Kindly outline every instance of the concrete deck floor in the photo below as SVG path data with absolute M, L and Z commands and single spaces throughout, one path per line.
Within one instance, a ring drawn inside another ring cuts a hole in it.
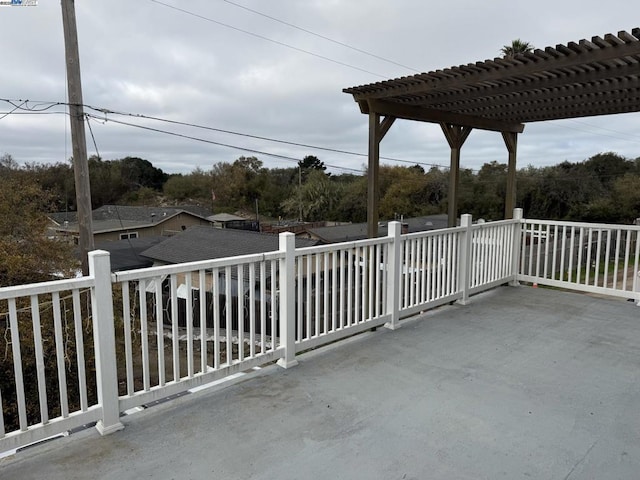
M 328 479 L 640 479 L 640 309 L 631 302 L 603 299 L 545 289 L 503 287 L 473 298 L 469 306 L 450 305 L 408 321 L 397 332 L 380 329 L 335 346 L 300 356 L 300 366 L 287 370 L 269 366 L 253 377 L 222 390 L 198 392 L 124 418 L 125 430 L 103 438 L 92 429 L 25 450 L 0 462 L 0 479 L 17 479 Z

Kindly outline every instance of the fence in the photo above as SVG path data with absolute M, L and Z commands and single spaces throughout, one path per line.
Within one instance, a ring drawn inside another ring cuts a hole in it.
M 6 423 L 0 415 L 0 451 L 15 448 L 96 420 L 101 434 L 121 428 L 120 413 L 274 361 L 286 368 L 296 365 L 296 354 L 380 326 L 396 329 L 401 318 L 456 300 L 466 303 L 470 295 L 519 278 L 531 279 L 532 275 L 522 275 L 523 269 L 540 256 L 521 255 L 520 246 L 525 245 L 530 222 L 522 229 L 521 212 L 516 211 L 516 219 L 473 225 L 469 215 L 462 215 L 460 227 L 403 235 L 397 222 L 390 223 L 387 237 L 296 250 L 293 233 L 280 233 L 280 250 L 268 253 L 128 271 L 111 274 L 107 252 L 92 252 L 90 276 L 84 278 L 0 289 L 0 325 L 10 332 L 12 354 L 2 363 L 13 371 L 8 388 L 0 386 L 0 404 L 5 412 L 17 412 Z M 56 385 L 60 407 L 51 408 L 52 384 Z M 637 240 L 620 237 L 613 242 L 628 243 L 637 249 Z M 39 321 L 49 304 L 51 321 Z M 74 380 L 71 385 L 65 375 L 72 371 Z M 56 369 L 46 363 L 51 353 Z M 64 392 L 74 392 L 71 404 Z M 71 308 L 60 307 L 70 301 Z
M 520 243 L 520 259 L 518 279 L 529 282 L 563 288 L 634 299 L 640 302 L 640 296 L 637 291 L 638 269 L 640 256 L 639 227 L 635 226 L 532 220 L 523 221 Z
M 0 392 L 0 407 L 4 415 L 0 415 L 0 452 L 32 443 L 88 423 L 97 422 L 97 429 L 104 434 L 120 429 L 118 404 L 110 401 L 116 393 L 113 317 L 111 310 L 112 298 L 99 294 L 111 291 L 109 258 L 107 252 L 91 252 L 90 257 L 90 275 L 84 278 L 49 282 L 30 285 L 0 288 L 0 312 L 4 313 L 0 324 L 4 322 L 5 336 L 10 332 L 10 340 L 6 346 L 2 371 L 3 385 L 13 384 L 13 389 L 4 388 Z

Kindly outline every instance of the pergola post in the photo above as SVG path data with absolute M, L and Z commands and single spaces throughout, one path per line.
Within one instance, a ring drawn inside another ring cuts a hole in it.
M 368 238 L 376 238 L 378 234 L 379 204 L 380 195 L 379 180 L 379 173 L 380 143 L 395 120 L 395 117 L 387 116 L 380 122 L 380 115 L 372 110 L 369 111 L 369 137 L 368 160 L 368 172 L 367 170 L 368 182 L 367 217 L 368 231 Z
M 504 141 L 509 153 L 506 190 L 505 207 L 505 219 L 509 219 L 513 218 L 513 213 L 516 202 L 516 171 L 517 149 L 517 133 L 513 132 L 502 132 L 502 134 Z
M 449 175 L 448 202 L 448 227 L 455 227 L 457 223 L 458 203 L 459 177 L 460 152 L 461 148 L 471 131 L 471 127 L 465 127 L 444 123 L 440 123 L 441 127 L 444 133 L 451 150 L 450 170 Z

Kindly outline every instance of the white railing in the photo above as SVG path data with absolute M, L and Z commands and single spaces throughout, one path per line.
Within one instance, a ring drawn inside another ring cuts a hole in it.
M 293 233 L 281 233 L 279 250 L 262 254 L 111 273 L 108 253 L 92 251 L 90 277 L 0 289 L 0 325 L 7 339 L 2 366 L 10 377 L 9 388 L 0 389 L 0 453 L 94 421 L 102 434 L 122 428 L 118 415 L 123 412 L 271 362 L 286 368 L 296 365 L 296 354 L 382 325 L 391 329 L 398 328 L 400 319 L 443 304 L 458 301 L 465 305 L 471 295 L 508 282 L 524 281 L 636 298 L 640 227 L 632 227 L 523 220 L 521 210 L 515 210 L 515 219 L 474 225 L 470 215 L 462 215 L 460 227 L 403 235 L 398 222 L 390 223 L 387 237 L 296 250 Z
M 392 237 L 336 244 L 325 246 L 305 248 L 297 251 L 295 265 L 296 271 L 295 298 L 296 320 L 296 352 L 331 342 L 364 330 L 373 328 L 388 322 L 391 317 L 387 314 L 385 291 L 389 280 L 384 261 L 388 258 Z
M 119 352 L 120 365 L 124 365 L 120 373 L 120 410 L 125 410 L 151 402 L 280 358 L 284 354 L 278 334 L 278 319 L 279 261 L 283 256 L 278 252 L 121 272 L 113 274 L 115 297 L 119 299 L 116 312 L 117 337 L 125 347 Z
M 519 280 L 545 285 L 640 300 L 640 294 L 637 289 L 640 254 L 640 227 L 619 225 L 533 220 L 526 218 L 523 222 L 520 244 Z
M 405 235 L 401 242 L 400 301 L 400 308 L 403 316 L 411 315 L 421 310 L 457 300 L 461 298 L 464 285 L 459 280 L 459 263 L 458 259 L 461 252 L 461 240 L 467 232 L 467 227 L 450 228 L 450 229 L 416 233 Z
M 93 251 L 90 255 L 90 275 L 83 278 L 0 288 L 0 325 L 3 326 L 6 340 L 2 373 L 6 386 L 8 377 L 15 388 L 0 391 L 0 433 L 0 452 L 26 445 L 95 421 L 101 434 L 121 429 L 118 409 L 105 407 L 104 399 L 112 394 L 115 387 L 115 362 L 113 336 L 113 320 L 109 310 L 112 300 L 98 297 L 94 293 L 105 285 L 110 287 L 108 254 Z
M 515 279 L 513 268 L 514 257 L 513 251 L 516 228 L 519 224 L 519 219 L 514 220 L 508 220 L 477 224 L 472 226 L 470 261 L 471 269 L 469 283 L 469 294 L 473 294 Z

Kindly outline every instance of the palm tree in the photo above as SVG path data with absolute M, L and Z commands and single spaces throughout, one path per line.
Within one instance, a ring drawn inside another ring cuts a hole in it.
M 510 45 L 506 45 L 501 48 L 501 52 L 504 57 L 512 57 L 517 54 L 528 53 L 532 52 L 535 47 L 531 43 L 518 39 L 514 39 Z

